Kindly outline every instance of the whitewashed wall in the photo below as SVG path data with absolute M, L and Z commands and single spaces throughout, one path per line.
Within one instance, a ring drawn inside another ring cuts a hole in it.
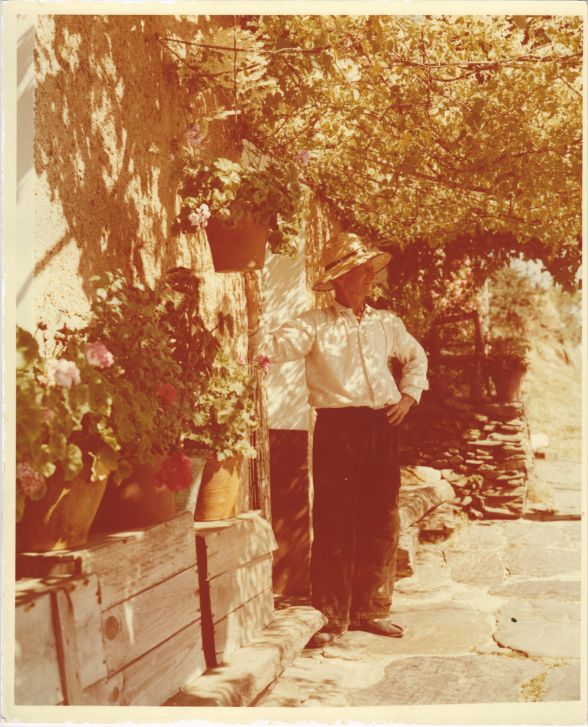
M 269 252 L 262 275 L 264 316 L 271 330 L 312 306 L 307 292 L 304 251 L 302 249 L 295 260 L 283 255 L 273 255 Z M 304 362 L 296 361 L 282 364 L 271 364 L 266 380 L 268 404 L 268 419 L 270 429 L 295 430 L 308 430 L 309 411 Z

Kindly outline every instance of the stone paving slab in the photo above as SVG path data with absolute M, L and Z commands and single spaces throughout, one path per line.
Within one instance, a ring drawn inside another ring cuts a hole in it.
M 362 656 L 369 655 L 405 656 L 426 655 L 452 655 L 469 653 L 472 649 L 481 648 L 491 643 L 495 622 L 492 616 L 462 605 L 441 603 L 419 608 L 397 606 L 393 612 L 393 620 L 404 626 L 405 634 L 403 638 L 397 639 L 356 631 L 349 632 L 336 644 L 325 649 L 324 653 L 332 657 L 343 657 L 350 654 Z
M 541 460 L 535 462 L 535 473 L 540 480 L 548 485 L 552 500 L 547 509 L 529 502 L 526 517 L 541 519 L 545 521 L 565 519 L 580 519 L 582 512 L 581 477 L 581 463 L 568 460 L 561 460 L 555 461 Z
M 553 549 L 558 550 L 577 549 L 581 532 L 581 525 L 576 521 L 538 522 L 523 519 L 499 524 L 504 538 L 508 543 L 509 550 L 522 545 L 528 546 L 538 549 Z
M 517 580 L 511 579 L 501 587 L 490 589 L 489 594 L 499 596 L 510 596 L 519 598 L 530 599 L 536 598 L 543 599 L 553 599 L 563 601 L 572 601 L 579 602 L 581 598 L 581 582 L 578 580 L 547 580 L 543 579 L 533 580 Z
M 387 665 L 383 680 L 374 686 L 352 692 L 348 698 L 353 706 L 368 705 L 412 705 L 499 702 L 524 702 L 522 687 L 525 683 L 541 674 L 543 667 L 540 663 L 508 656 L 490 655 L 466 655 L 453 657 L 432 656 L 397 660 Z
M 518 546 L 517 548 L 506 551 L 503 557 L 503 563 L 511 576 L 551 577 L 566 573 L 572 574 L 580 571 L 581 564 L 581 556 L 578 549 L 570 550 L 565 550 L 545 548 L 539 549 L 528 546 Z
M 494 637 L 499 645 L 524 653 L 531 657 L 580 658 L 580 604 L 563 601 L 545 600 L 524 600 L 512 599 L 496 613 L 497 627 Z
M 484 551 L 479 550 L 471 552 L 456 552 L 448 551 L 445 555 L 452 579 L 465 583 L 482 586 L 497 586 L 503 583 L 507 575 L 506 568 L 499 552 L 495 551 Z

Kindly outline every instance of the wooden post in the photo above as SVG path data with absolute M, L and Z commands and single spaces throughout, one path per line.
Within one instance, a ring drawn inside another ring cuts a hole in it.
M 258 426 L 256 430 L 251 433 L 251 442 L 257 453 L 257 458 L 249 461 L 249 509 L 260 510 L 263 517 L 271 522 L 271 508 L 269 470 L 269 435 L 267 411 L 267 397 L 264 382 L 264 372 L 259 367 L 255 367 L 255 413 Z M 262 312 L 262 303 L 259 276 L 255 275 L 255 286 L 246 285 L 245 289 L 248 305 L 257 310 L 259 316 Z

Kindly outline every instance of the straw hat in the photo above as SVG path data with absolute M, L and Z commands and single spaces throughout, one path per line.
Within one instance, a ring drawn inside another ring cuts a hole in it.
M 333 289 L 332 280 L 348 272 L 354 268 L 368 261 L 373 260 L 373 267 L 375 274 L 387 265 L 391 257 L 389 253 L 380 250 L 367 247 L 357 234 L 346 232 L 341 232 L 328 240 L 323 253 L 323 259 L 324 273 L 312 288 L 316 291 L 327 291 Z

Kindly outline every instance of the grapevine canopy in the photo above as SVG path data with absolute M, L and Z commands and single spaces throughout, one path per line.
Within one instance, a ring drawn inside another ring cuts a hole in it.
M 582 18 L 578 16 L 330 16 L 270 15 L 238 18 L 238 25 L 221 29 L 217 37 L 190 48 L 197 83 L 224 87 L 227 115 L 233 114 L 241 135 L 273 158 L 297 162 L 301 179 L 331 203 L 343 221 L 422 270 L 444 261 L 456 265 L 467 259 L 482 278 L 513 254 L 543 261 L 558 282 L 573 285 L 581 259 L 582 90 Z

